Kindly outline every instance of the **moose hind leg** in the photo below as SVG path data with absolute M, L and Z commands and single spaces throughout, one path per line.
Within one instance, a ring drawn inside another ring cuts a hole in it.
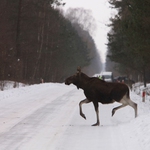
M 130 99 L 128 99 L 128 105 L 130 106 L 134 109 L 135 113 L 135 119 L 137 116 L 137 104 Z
M 118 102 L 122 104 L 123 105 L 113 108 L 112 113 L 112 117 L 114 115 L 117 110 L 122 108 L 128 105 L 129 105 L 128 102 L 129 97 L 128 99 L 126 94 L 125 96 L 124 94 L 123 98 Z
M 135 117 L 137 117 L 137 104 L 132 101 L 129 97 L 128 98 L 126 94 L 121 100 L 120 103 L 122 103 L 122 105 L 113 109 L 112 112 L 112 117 L 114 115 L 115 111 L 128 105 L 132 107 L 134 109 L 135 113 Z
M 115 114 L 116 110 L 117 110 L 126 106 L 128 105 L 126 104 L 121 104 L 123 105 L 113 108 L 112 112 L 112 116 Z

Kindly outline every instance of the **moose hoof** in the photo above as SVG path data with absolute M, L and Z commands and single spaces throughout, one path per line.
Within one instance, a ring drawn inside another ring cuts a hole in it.
M 112 117 L 115 113 L 115 109 L 113 109 L 112 112 Z
M 99 123 L 96 123 L 91 126 L 99 126 Z
M 86 116 L 84 114 L 80 114 L 85 120 L 86 120 Z

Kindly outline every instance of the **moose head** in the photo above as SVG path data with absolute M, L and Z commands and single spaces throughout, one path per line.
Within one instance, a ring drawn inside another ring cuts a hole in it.
M 73 75 L 69 77 L 65 80 L 65 84 L 68 85 L 72 84 L 76 85 L 78 89 L 80 88 L 79 84 L 78 84 L 80 80 L 80 77 L 82 73 L 81 71 L 81 67 L 78 67 L 77 70 L 77 72 Z

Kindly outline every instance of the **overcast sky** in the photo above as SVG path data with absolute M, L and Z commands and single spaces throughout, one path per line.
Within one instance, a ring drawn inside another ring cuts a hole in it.
M 105 44 L 107 43 L 107 34 L 110 29 L 105 25 L 109 23 L 109 19 L 113 14 L 112 8 L 111 10 L 109 5 L 108 0 L 62 0 L 67 3 L 66 4 L 64 7 L 66 9 L 68 9 L 70 7 L 74 8 L 77 7 L 81 7 L 83 8 L 92 10 L 93 17 L 96 19 L 97 28 L 96 29 L 94 39 L 101 56 L 102 56 L 102 60 L 104 63 L 105 59 L 105 55 L 107 48 Z

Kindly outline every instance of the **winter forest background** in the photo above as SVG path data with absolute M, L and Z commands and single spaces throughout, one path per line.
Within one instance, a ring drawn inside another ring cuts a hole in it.
M 6 0 L 0 2 L 0 21 L 1 19 L 0 28 L 0 67 L 1 65 L 0 74 L 0 80 L 11 80 L 28 83 L 39 83 L 42 77 L 45 82 L 63 82 L 66 77 L 74 73 L 75 73 L 77 66 L 83 66 L 81 67 L 91 66 L 93 60 L 95 65 L 91 69 L 89 73 L 92 75 L 96 72 L 100 72 L 101 66 L 101 60 L 96 56 L 98 56 L 95 44 L 93 39 L 88 30 L 89 26 L 92 26 L 88 20 L 84 20 L 85 26 L 83 27 L 79 18 L 84 19 L 88 19 L 83 16 L 93 19 L 90 15 L 90 13 L 88 17 L 88 11 L 80 9 L 68 11 L 65 18 L 63 14 L 60 10 L 54 9 L 53 0 Z M 55 5 L 65 5 L 58 1 L 54 1 Z
M 94 30 L 94 20 L 89 11 L 80 8 L 74 9 L 70 9 L 64 14 L 63 10 L 54 9 L 56 6 L 65 5 L 61 0 L 4 0 L 0 2 L 0 21 L 1 19 L 0 28 L 0 81 L 11 80 L 29 84 L 41 82 L 41 78 L 43 78 L 45 82 L 63 82 L 66 77 L 75 73 L 77 66 L 81 66 L 83 68 L 84 72 L 91 76 L 96 73 L 99 73 L 102 69 L 102 63 L 100 58 L 94 41 L 92 37 L 92 30 Z M 150 0 L 124 0 L 120 1 L 114 0 L 110 0 L 111 7 L 119 12 L 114 17 L 110 18 L 111 22 L 108 26 L 110 26 L 110 31 L 108 34 L 108 48 L 106 66 L 106 70 L 113 71 L 116 75 L 120 74 L 132 77 L 135 81 L 139 79 L 139 75 L 145 83 L 150 81 L 150 10 Z
M 150 1 L 148 0 L 123 0 L 119 1 L 115 0 L 110 0 L 110 5 L 111 3 L 112 8 L 116 9 L 118 12 L 115 17 L 110 19 L 111 20 L 111 24 L 110 25 L 111 29 L 109 33 L 108 34 L 108 64 L 109 69 L 113 68 L 117 68 L 114 70 L 118 70 L 121 73 L 131 77 L 136 81 L 140 80 L 144 81 L 144 85 L 145 83 L 150 81 Z M 112 62 L 116 62 L 114 63 L 112 65 Z

